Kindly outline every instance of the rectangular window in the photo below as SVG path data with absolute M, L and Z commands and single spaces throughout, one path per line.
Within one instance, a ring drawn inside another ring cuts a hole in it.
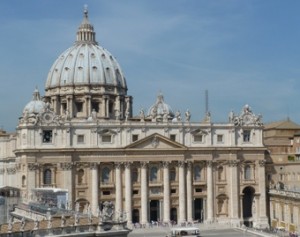
M 171 189 L 171 194 L 176 194 L 176 189 Z
M 61 103 L 62 109 L 63 112 L 67 110 L 67 103 Z
M 109 143 L 113 140 L 112 139 L 111 135 L 102 135 L 102 142 Z
M 203 142 L 203 135 L 194 135 L 194 142 Z
M 243 142 L 250 142 L 250 130 L 244 130 L 243 133 Z
M 84 135 L 78 135 L 77 138 L 77 143 L 84 143 Z
M 217 134 L 217 141 L 218 143 L 222 143 L 223 141 L 223 135 L 219 134 L 218 136 Z
M 195 192 L 202 192 L 202 189 L 201 188 L 197 188 L 196 187 Z
M 77 112 L 83 112 L 83 103 L 81 102 L 76 102 L 75 104 Z
M 110 191 L 103 191 L 103 193 L 102 191 L 103 195 L 110 195 Z
M 43 133 L 43 143 L 52 143 L 52 130 L 44 130 Z
M 176 141 L 176 135 L 175 134 L 171 134 L 170 136 L 170 140 L 175 141 Z
M 137 195 L 139 193 L 138 190 L 133 190 L 133 195 Z
M 133 134 L 132 137 L 132 142 L 134 142 L 138 140 L 138 135 L 137 134 Z
M 92 110 L 95 110 L 98 114 L 99 110 L 99 103 L 97 102 L 92 102 Z

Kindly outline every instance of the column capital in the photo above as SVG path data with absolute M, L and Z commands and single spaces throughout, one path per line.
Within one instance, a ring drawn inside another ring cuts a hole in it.
M 97 169 L 99 164 L 95 162 L 89 164 L 91 170 L 93 170 Z
M 186 161 L 178 161 L 178 167 L 183 167 L 181 168 L 185 167 Z
M 114 165 L 115 169 L 121 169 L 123 162 L 115 162 Z
M 163 161 L 162 160 L 161 165 L 163 168 L 168 168 L 171 162 L 169 161 Z
M 133 162 L 124 162 L 124 167 L 126 168 L 130 168 Z
M 207 167 L 213 167 L 213 161 L 211 160 L 207 161 L 206 162 Z
M 190 170 L 191 169 L 193 165 L 193 161 L 189 161 L 188 160 L 187 165 L 188 170 Z
M 238 166 L 240 162 L 237 160 L 229 160 L 228 163 L 229 167 L 237 167 Z
M 149 163 L 148 161 L 142 161 L 141 163 L 140 161 L 141 168 L 147 168 L 147 167 Z

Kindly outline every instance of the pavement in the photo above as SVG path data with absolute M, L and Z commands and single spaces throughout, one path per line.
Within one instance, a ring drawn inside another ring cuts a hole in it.
M 229 231 L 230 229 L 235 231 L 239 231 L 240 232 L 239 236 L 252 236 L 273 237 L 278 237 L 289 236 L 288 234 L 283 232 L 279 233 L 268 233 L 258 230 L 247 228 L 235 228 L 229 225 L 216 223 L 208 224 L 201 223 L 199 224 L 194 224 L 193 226 L 199 228 L 201 233 L 206 233 L 210 232 L 216 234 L 212 234 L 210 235 L 219 236 L 223 236 L 221 231 Z M 140 236 L 164 236 L 162 237 L 168 236 L 172 227 L 152 226 L 153 227 L 141 228 L 137 228 L 133 229 L 131 233 L 130 232 L 129 237 Z M 220 235 L 217 234 L 219 233 Z M 225 232 L 224 235 L 225 237 Z

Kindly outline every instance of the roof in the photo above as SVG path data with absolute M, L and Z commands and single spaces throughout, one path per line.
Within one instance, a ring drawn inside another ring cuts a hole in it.
M 265 124 L 265 130 L 276 129 L 282 129 L 286 130 L 288 129 L 292 130 L 299 129 L 300 131 L 300 125 L 297 124 L 289 119 L 285 120 L 276 122 L 272 122 L 272 123 Z

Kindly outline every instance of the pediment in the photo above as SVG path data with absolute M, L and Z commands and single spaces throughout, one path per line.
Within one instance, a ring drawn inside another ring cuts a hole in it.
M 185 150 L 186 148 L 186 146 L 171 140 L 168 138 L 159 134 L 156 133 L 149 136 L 135 142 L 124 148 L 127 149 L 153 149 L 157 150 L 162 149 L 160 150 L 171 149 L 180 149 Z

